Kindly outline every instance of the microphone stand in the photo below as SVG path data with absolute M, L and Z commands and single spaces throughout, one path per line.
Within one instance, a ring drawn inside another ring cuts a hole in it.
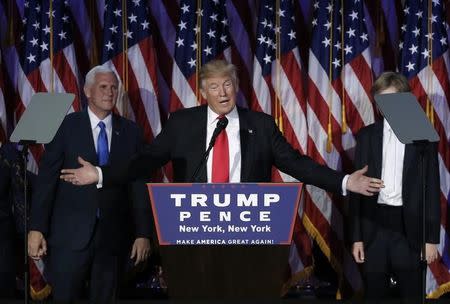
M 23 164 L 23 170 L 24 178 L 23 176 L 24 185 L 23 189 L 24 193 L 24 244 L 23 242 L 24 253 L 24 303 L 29 303 L 30 278 L 29 268 L 28 251 L 28 220 L 29 216 L 28 212 L 29 204 L 27 196 L 27 183 L 28 185 L 27 176 L 27 170 L 28 156 L 29 146 L 36 143 L 36 141 L 26 140 L 22 140 L 18 143 L 23 146 L 21 153 Z
M 421 270 L 421 303 L 425 303 L 426 295 L 426 275 L 427 271 L 426 250 L 426 201 L 426 180 L 425 151 L 426 147 L 429 142 L 428 140 L 418 140 L 413 142 L 417 148 L 419 152 L 420 158 L 419 164 L 420 168 L 420 173 L 422 177 L 421 185 L 422 187 L 421 210 L 421 215 L 419 218 L 419 227 L 421 227 L 421 258 L 420 262 Z
M 193 174 L 190 180 L 195 183 L 197 181 L 199 173 L 204 164 L 206 163 L 209 157 L 209 154 L 211 150 L 215 143 L 216 139 L 221 132 L 225 129 L 228 124 L 228 120 L 224 115 L 217 123 L 216 127 L 214 131 L 207 149 L 203 155 L 201 160 L 199 164 Z

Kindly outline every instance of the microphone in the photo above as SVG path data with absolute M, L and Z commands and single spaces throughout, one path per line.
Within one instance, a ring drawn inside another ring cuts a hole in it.
M 215 143 L 216 139 L 221 132 L 225 129 L 228 124 L 228 119 L 224 116 L 220 118 L 219 117 L 218 123 L 217 121 L 216 127 L 211 138 L 207 149 L 204 154 L 191 179 L 192 182 L 196 182 L 198 177 L 199 172 L 202 167 L 207 160 L 210 152 Z
M 214 131 L 207 149 L 208 155 L 210 150 L 211 150 L 215 143 L 216 139 L 221 132 L 221 131 L 225 129 L 228 124 L 228 119 L 224 116 L 217 121 L 216 127 Z

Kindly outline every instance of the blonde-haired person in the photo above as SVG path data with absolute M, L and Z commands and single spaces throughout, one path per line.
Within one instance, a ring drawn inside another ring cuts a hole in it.
M 390 280 L 393 276 L 398 283 L 401 297 L 409 301 L 418 300 L 421 293 L 421 271 L 420 264 L 421 230 L 420 224 L 422 189 L 421 184 L 422 179 L 419 166 L 419 153 L 413 144 L 404 145 L 400 142 L 387 121 L 384 119 L 359 130 L 355 154 L 355 169 L 368 166 L 368 175 L 383 179 L 385 186 L 376 196 L 365 197 L 351 192 L 349 201 L 350 223 L 350 236 L 352 243 L 352 251 L 355 261 L 362 265 L 366 297 L 380 299 L 389 297 Z M 439 195 L 439 177 L 437 153 L 437 147 L 434 143 L 428 145 L 425 152 L 427 189 L 426 194 L 426 259 L 429 264 L 437 258 L 437 245 L 439 241 L 440 218 Z M 406 76 L 393 72 L 385 72 L 374 82 L 371 93 L 376 95 L 411 91 Z

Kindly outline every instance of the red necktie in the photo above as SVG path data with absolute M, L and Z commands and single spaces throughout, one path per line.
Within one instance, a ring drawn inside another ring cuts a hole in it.
M 213 152 L 212 169 L 212 183 L 229 183 L 229 150 L 228 139 L 227 134 L 225 129 L 221 131 L 221 132 L 216 139 Z M 218 117 L 219 120 L 222 117 Z

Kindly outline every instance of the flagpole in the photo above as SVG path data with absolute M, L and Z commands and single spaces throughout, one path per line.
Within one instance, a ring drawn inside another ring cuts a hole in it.
M 128 35 L 127 18 L 127 0 L 122 0 L 122 40 L 122 66 L 123 88 L 123 93 L 121 97 L 122 105 L 122 116 L 128 117 L 128 102 L 127 104 L 128 98 L 129 81 L 128 72 L 128 38 L 127 33 Z
M 50 47 L 49 53 L 50 59 L 50 67 L 51 79 L 50 92 L 54 94 L 54 70 L 53 66 L 54 50 L 53 35 L 54 37 L 53 28 L 53 13 L 52 15 L 53 7 L 53 0 L 49 0 L 49 13 L 50 33 L 50 39 L 49 43 Z
M 201 103 L 201 97 L 199 93 L 199 72 L 202 64 L 201 51 L 201 28 L 202 24 L 201 23 L 202 19 L 201 12 L 202 5 L 201 0 L 197 0 L 197 15 L 196 30 L 197 28 L 196 35 L 196 42 L 197 46 L 196 53 L 197 60 L 196 65 L 196 72 L 195 76 L 196 84 L 195 92 L 197 101 L 197 104 L 200 105 Z
M 345 91 L 345 58 L 343 49 L 344 43 L 344 31 L 345 27 L 344 20 L 344 0 L 341 0 L 341 11 L 342 9 L 341 18 L 341 50 L 340 48 L 341 54 L 341 82 L 342 101 L 341 105 L 342 127 L 341 126 L 342 133 L 346 133 L 347 131 L 346 111 L 346 107 L 345 102 L 346 102 Z M 332 45 L 329 46 L 332 48 Z
M 280 22 L 280 17 L 281 17 L 279 13 L 280 9 L 280 0 L 276 0 L 275 21 L 275 29 L 276 51 L 276 60 L 275 58 L 276 66 L 276 80 L 275 93 L 274 91 L 275 97 L 275 117 L 276 123 L 281 133 L 283 133 L 282 105 L 280 96 L 281 78 L 280 80 L 281 62 L 281 44 L 280 33 L 281 29 Z
M 326 151 L 331 154 L 332 148 L 332 127 L 331 123 L 332 107 L 332 93 L 331 93 L 333 89 L 332 82 L 332 68 L 333 38 L 334 40 L 333 33 L 333 21 L 334 7 L 333 2 L 330 2 L 331 7 L 330 14 L 330 24 L 331 22 L 330 31 L 330 37 L 329 64 L 329 68 L 328 73 L 329 81 L 328 100 L 329 100 L 328 107 L 328 112 L 327 135 L 327 142 Z
M 428 6 L 428 17 L 427 22 L 428 34 L 427 41 L 429 53 L 428 60 L 428 70 L 427 77 L 428 75 L 427 87 L 427 91 L 426 112 L 429 119 L 432 124 L 434 125 L 434 115 L 433 106 L 430 99 L 429 94 L 431 91 L 431 85 L 432 79 L 431 75 L 433 67 L 433 59 L 432 36 L 433 32 L 432 25 L 432 2 L 428 0 L 427 4 Z
M 91 41 L 91 53 L 89 54 L 90 60 L 90 64 L 91 66 L 99 64 L 98 63 L 98 55 L 97 38 L 95 34 L 97 31 L 96 32 L 97 25 L 95 21 L 94 20 L 94 14 L 97 14 L 97 10 L 95 9 L 96 1 L 89 1 L 89 15 L 92 17 L 89 20 L 92 30 Z
M 125 92 L 128 92 L 129 86 L 129 79 L 128 74 L 129 70 L 128 59 L 128 38 L 127 33 L 128 35 L 127 18 L 127 0 L 123 0 L 122 2 L 123 8 L 123 26 L 125 31 L 124 40 L 124 50 L 123 48 L 124 57 L 123 55 L 124 60 L 125 76 L 124 74 L 125 80 Z

